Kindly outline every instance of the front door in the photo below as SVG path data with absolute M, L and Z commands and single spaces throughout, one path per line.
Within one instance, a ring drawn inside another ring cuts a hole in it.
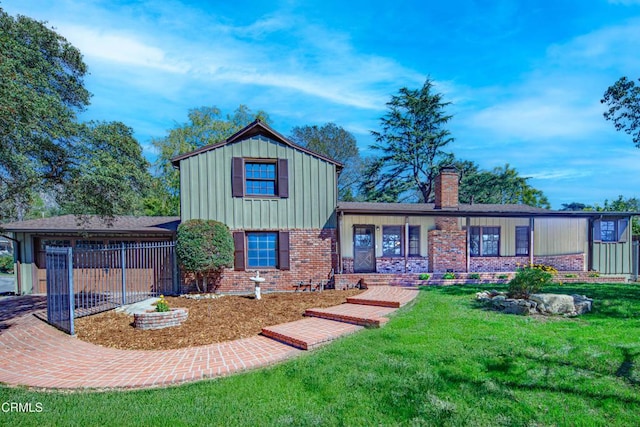
M 375 236 L 374 232 L 375 228 L 373 225 L 354 225 L 354 272 L 359 273 L 375 272 Z

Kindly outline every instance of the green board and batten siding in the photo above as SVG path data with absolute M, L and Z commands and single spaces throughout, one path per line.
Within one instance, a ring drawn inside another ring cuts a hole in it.
M 291 147 L 262 136 L 257 136 L 229 144 L 180 160 L 181 184 L 182 221 L 193 219 L 212 219 L 225 223 L 232 229 L 320 229 L 326 227 L 335 228 L 334 211 L 337 203 L 336 176 L 336 166 L 333 164 Z M 231 176 L 232 161 L 234 157 L 261 159 L 288 159 L 289 185 L 289 198 L 232 197 Z

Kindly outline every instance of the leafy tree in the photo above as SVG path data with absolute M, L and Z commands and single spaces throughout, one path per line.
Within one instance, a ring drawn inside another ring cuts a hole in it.
M 42 23 L 25 16 L 11 17 L 0 7 L 0 204 L 11 202 L 21 216 L 26 211 L 37 190 L 45 187 L 54 188 L 62 183 L 70 165 L 68 153 L 80 131 L 75 116 L 89 104 L 90 94 L 84 87 L 84 79 L 87 69 L 80 52 L 63 37 Z
M 507 164 L 503 167 L 496 167 L 491 171 L 480 171 L 473 162 L 458 162 L 462 170 L 459 197 L 461 203 L 506 204 L 523 204 L 537 207 L 550 208 L 548 200 L 541 191 L 529 186 L 527 178 L 520 176 L 516 170 Z
M 391 198 L 401 197 L 414 198 L 413 194 L 418 194 L 417 201 L 426 202 L 433 200 L 433 182 L 443 161 L 450 160 L 452 156 L 443 150 L 453 139 L 445 126 L 453 116 L 444 114 L 444 110 L 450 103 L 444 102 L 441 94 L 433 92 L 433 82 L 428 78 L 419 90 L 401 88 L 398 95 L 394 95 L 387 104 L 388 110 L 387 114 L 381 118 L 381 132 L 371 132 L 377 142 L 369 148 L 382 154 L 376 160 L 370 163 L 361 186 L 363 194 L 370 200 L 380 200 L 388 192 Z
M 640 86 L 637 86 L 633 80 L 629 80 L 625 77 L 622 77 L 608 88 L 600 102 L 610 107 L 604 114 L 605 119 L 613 122 L 615 127 L 618 131 L 622 130 L 633 137 L 633 141 L 638 148 L 640 148 Z
M 91 122 L 83 126 L 79 143 L 74 150 L 72 167 L 68 175 L 68 181 L 62 194 L 61 207 L 63 212 L 77 214 L 97 214 L 108 216 L 131 214 L 138 215 L 143 213 L 142 201 L 149 188 L 151 177 L 148 171 L 149 164 L 143 156 L 141 146 L 133 136 L 133 130 L 120 122 Z
M 196 277 L 196 286 L 200 292 L 206 292 L 208 289 L 205 274 L 212 273 L 219 278 L 223 269 L 227 267 L 232 267 L 234 256 L 234 245 L 233 238 L 227 226 L 217 221 L 196 219 L 181 223 L 177 231 L 176 252 L 180 266 L 186 272 L 193 273 Z M 199 282 L 202 278 L 202 288 Z
M 562 206 L 561 211 L 580 211 L 593 210 L 591 207 L 582 203 L 576 202 L 572 202 L 570 203 L 563 203 Z
M 331 158 L 343 164 L 344 168 L 341 173 L 338 180 L 338 195 L 339 199 L 345 201 L 354 200 L 354 188 L 360 180 L 360 173 L 362 162 L 356 140 L 352 134 L 343 128 L 333 123 L 328 123 L 320 127 L 316 125 L 311 126 L 293 127 L 290 139 L 294 142 L 313 151 Z
M 154 165 L 160 182 L 153 197 L 146 202 L 151 210 L 155 206 L 161 206 L 164 212 L 173 215 L 179 215 L 179 171 L 175 170 L 170 161 L 174 157 L 189 152 L 206 145 L 221 142 L 258 118 L 266 123 L 271 122 L 268 114 L 261 110 L 254 113 L 245 105 L 240 105 L 234 112 L 223 117 L 221 111 L 215 107 L 202 107 L 190 110 L 188 114 L 188 122 L 178 125 L 169 131 L 166 137 L 151 140 L 159 155 Z

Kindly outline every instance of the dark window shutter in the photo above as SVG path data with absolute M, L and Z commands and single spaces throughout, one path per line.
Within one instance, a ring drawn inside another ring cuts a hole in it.
M 245 271 L 245 233 L 241 231 L 237 232 L 233 232 L 234 248 L 234 269 L 240 271 Z
M 278 232 L 278 268 L 281 270 L 290 270 L 290 255 L 289 236 L 289 232 Z
M 244 163 L 243 158 L 238 157 L 234 157 L 232 160 L 232 197 L 244 197 Z
M 628 225 L 628 220 L 626 219 L 621 219 L 619 220 L 618 221 L 618 238 L 618 242 L 626 242 L 627 240 L 627 232 L 626 232 Z
M 600 224 L 601 226 L 601 220 L 595 220 L 593 223 L 593 241 L 595 242 L 599 242 L 602 240 L 601 237 L 601 229 Z
M 281 198 L 289 198 L 289 190 L 288 167 L 288 159 L 278 159 L 278 196 Z

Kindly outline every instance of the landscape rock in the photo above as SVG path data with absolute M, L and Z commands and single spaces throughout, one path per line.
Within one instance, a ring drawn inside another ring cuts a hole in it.
M 493 309 L 509 314 L 527 315 L 532 314 L 574 316 L 586 313 L 591 311 L 593 300 L 585 296 L 581 295 L 543 294 L 532 294 L 529 299 L 516 299 L 508 298 L 505 292 L 491 291 L 483 291 L 476 293 L 476 300 L 481 303 Z
M 538 311 L 549 314 L 564 314 L 575 315 L 576 311 L 573 297 L 569 295 L 557 294 L 531 294 L 530 299 L 538 304 Z
M 593 300 L 583 295 L 572 294 L 574 301 L 575 311 L 577 315 L 583 314 L 592 311 L 592 306 Z

